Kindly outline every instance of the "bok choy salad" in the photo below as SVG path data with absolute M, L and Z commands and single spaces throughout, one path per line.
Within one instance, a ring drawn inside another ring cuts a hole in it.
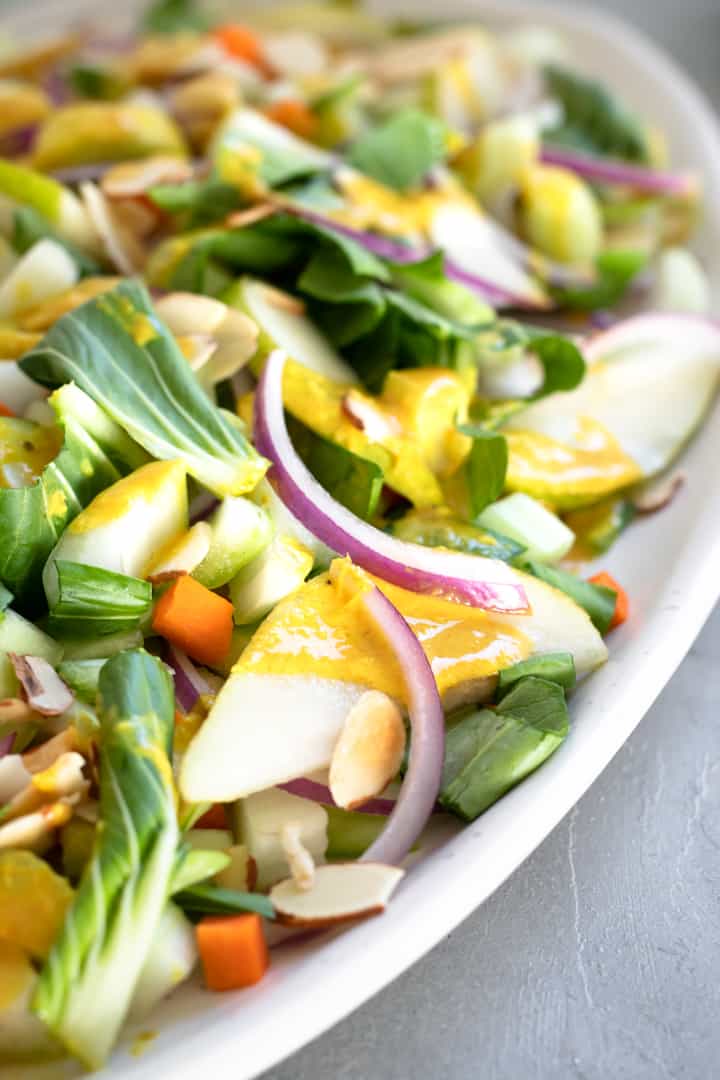
M 386 26 L 357 8 L 307 5 L 211 20 L 187 1 L 160 0 L 132 35 L 110 36 L 92 27 L 0 55 L 0 872 L 0 1062 L 31 1062 L 71 1056 L 92 1070 L 103 1065 L 126 1023 L 142 1022 L 159 1000 L 196 971 L 210 991 L 240 990 L 261 980 L 280 938 L 381 913 L 414 858 L 431 849 L 439 821 L 472 822 L 558 750 L 569 731 L 568 699 L 577 681 L 607 660 L 606 635 L 627 618 L 633 601 L 600 562 L 634 517 L 666 506 L 684 481 L 672 464 L 709 409 L 720 373 L 720 325 L 708 315 L 708 281 L 687 245 L 701 210 L 700 178 L 673 168 L 659 130 L 574 62 L 565 40 L 533 26 L 493 36 L 480 26 Z

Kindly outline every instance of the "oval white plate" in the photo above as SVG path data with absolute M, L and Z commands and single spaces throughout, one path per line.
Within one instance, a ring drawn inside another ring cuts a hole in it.
M 612 636 L 610 661 L 573 696 L 573 731 L 559 752 L 540 770 L 473 824 L 452 837 L 411 871 L 385 915 L 332 938 L 275 949 L 270 973 L 258 987 L 237 994 L 215 995 L 188 986 L 163 1005 L 143 1028 L 157 1033 L 140 1056 L 132 1055 L 132 1032 L 99 1076 L 106 1080 L 156 1080 L 157 1075 L 192 1080 L 200 1075 L 247 1080 L 313 1039 L 391 981 L 457 925 L 510 875 L 580 798 L 632 732 L 685 655 L 720 594 L 720 429 L 717 409 L 683 459 L 690 480 L 669 509 L 634 526 L 604 562 L 628 588 L 632 601 L 632 619 Z M 720 310 L 720 198 L 720 131 L 711 110 L 691 81 L 669 58 L 630 27 L 598 12 L 576 13 L 569 8 L 482 0 L 475 3 L 450 3 L 443 14 L 471 15 L 502 26 L 516 21 L 560 27 L 567 34 L 577 66 L 606 77 L 627 99 L 668 133 L 673 162 L 696 168 L 705 178 L 708 203 L 698 249 L 711 276 L 716 311 Z M 70 15 L 98 16 L 98 0 L 35 0 L 32 6 L 6 15 L 5 24 L 32 31 L 66 23 Z M 385 12 L 438 16 L 431 0 L 418 0 L 413 4 L 375 4 Z M 123 22 L 139 5 L 133 0 L 122 5 Z

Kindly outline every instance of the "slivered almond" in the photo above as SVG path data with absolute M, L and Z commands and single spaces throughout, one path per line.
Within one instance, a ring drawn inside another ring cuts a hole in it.
M 244 228 L 270 217 L 278 212 L 278 206 L 272 202 L 263 202 L 242 210 L 232 212 L 225 220 L 226 227 L 231 228 Z
M 131 276 L 145 263 L 145 251 L 138 239 L 122 226 L 115 216 L 109 201 L 97 185 L 90 181 L 80 184 L 79 190 L 81 198 L 94 228 L 100 239 L 105 253 L 112 265 L 123 274 Z
M 269 894 L 279 921 L 288 926 L 319 929 L 381 913 L 405 873 L 402 869 L 377 863 L 354 862 L 327 864 L 316 868 L 313 884 L 310 889 L 300 889 L 292 877 L 273 886 Z
M 193 166 L 186 161 L 176 157 L 158 155 L 139 161 L 124 162 L 112 166 L 104 173 L 100 185 L 104 194 L 111 199 L 135 197 L 144 194 L 158 184 L 177 184 L 193 179 Z
M 69 821 L 72 815 L 72 807 L 80 796 L 71 796 L 43 806 L 36 811 L 10 821 L 0 826 L 0 848 L 21 848 L 41 852 L 47 849 L 54 831 Z
M 640 514 L 649 514 L 661 510 L 670 504 L 685 483 L 687 477 L 685 471 L 677 470 L 669 474 L 664 475 L 640 489 L 632 498 L 633 505 Z
M 263 285 L 263 292 L 268 303 L 275 308 L 294 314 L 301 315 L 305 313 L 305 304 L 298 298 L 268 285 Z
M 395 703 L 386 694 L 372 689 L 363 694 L 348 713 L 341 733 L 335 746 L 329 772 L 329 785 L 334 801 L 342 808 L 353 809 L 381 793 L 400 768 L 405 748 L 406 734 L 401 714 Z
M 298 889 L 306 891 L 312 888 L 315 875 L 315 865 L 312 855 L 303 844 L 301 838 L 301 824 L 295 820 L 284 823 L 281 833 L 281 841 L 293 879 Z
M 17 698 L 7 698 L 0 701 L 0 723 L 8 723 L 6 722 L 21 723 L 29 720 L 35 715 L 34 711 L 25 700 Z
M 70 726 L 65 729 L 36 748 L 23 754 L 22 757 L 25 768 L 31 773 L 35 774 L 49 768 L 62 754 L 79 749 L 77 732 L 74 726 Z
M 395 418 L 385 415 L 376 403 L 355 389 L 351 389 L 342 398 L 342 411 L 355 426 L 363 431 L 370 441 L 381 442 L 400 433 L 400 425 Z

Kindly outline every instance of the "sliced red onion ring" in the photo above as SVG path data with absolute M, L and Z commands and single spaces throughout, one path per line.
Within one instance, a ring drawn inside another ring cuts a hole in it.
M 687 173 L 676 173 L 652 169 L 630 164 L 622 161 L 597 157 L 561 147 L 543 146 L 540 157 L 544 163 L 563 167 L 592 182 L 628 186 L 642 190 L 662 194 L 681 196 L 692 195 L 698 191 L 698 181 L 694 175 Z
M 255 443 L 258 451 L 272 462 L 270 477 L 286 507 L 315 536 L 339 555 L 348 556 L 359 566 L 386 581 L 416 592 L 443 596 L 454 601 L 489 610 L 512 613 L 528 613 L 530 609 L 525 590 L 509 566 L 496 560 L 400 541 L 363 521 L 335 500 L 315 479 L 294 450 L 285 423 L 282 394 L 282 381 L 286 355 L 277 349 L 268 358 L 258 384 L 255 399 Z
M 192 501 L 189 508 L 189 523 L 193 525 L 199 521 L 206 520 L 212 512 L 219 504 L 219 500 L 211 493 L 207 491 L 201 491 Z
M 328 787 L 306 778 L 299 778 L 277 786 L 290 793 L 312 801 L 334 806 L 334 800 Z M 396 800 L 383 798 L 372 798 L 357 809 L 363 813 L 386 816 L 392 813 L 396 804 Z
M 0 739 L 0 758 L 12 753 L 13 746 L 16 733 L 12 732 Z
M 437 686 L 430 664 L 418 640 L 401 614 L 376 586 L 361 596 L 361 603 L 397 660 L 404 678 L 408 700 L 411 735 L 409 762 L 397 802 L 382 833 L 361 857 L 361 861 L 398 864 L 411 849 L 432 813 L 440 788 L 444 756 L 444 716 Z
M 213 693 L 213 689 L 196 668 L 186 654 L 172 645 L 168 643 L 164 657 L 165 661 L 173 671 L 175 684 L 176 698 L 179 706 L 184 712 L 188 712 L 193 708 L 199 697 Z

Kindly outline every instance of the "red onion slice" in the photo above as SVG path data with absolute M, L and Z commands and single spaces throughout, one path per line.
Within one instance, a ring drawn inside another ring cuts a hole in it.
M 418 640 L 401 614 L 376 586 L 360 596 L 362 604 L 399 664 L 404 678 L 408 700 L 411 735 L 409 762 L 397 802 L 384 830 L 362 856 L 360 861 L 398 864 L 410 851 L 433 811 L 440 788 L 444 756 L 444 716 L 437 686 L 430 664 Z
M 196 668 L 184 652 L 172 645 L 168 644 L 165 653 L 164 659 L 173 672 L 175 684 L 176 699 L 180 707 L 184 712 L 188 712 L 193 708 L 199 697 L 213 693 L 213 689 Z
M 5 756 L 11 753 L 13 746 L 16 733 L 12 732 L 0 739 L 0 759 Z
M 282 394 L 282 380 L 286 356 L 276 349 L 267 360 L 256 390 L 254 431 L 256 448 L 273 463 L 269 476 L 286 506 L 314 536 L 340 555 L 348 556 L 359 566 L 383 580 L 415 592 L 443 596 L 451 600 L 492 611 L 511 613 L 528 613 L 530 608 L 525 590 L 509 566 L 496 560 L 400 541 L 363 521 L 335 500 L 316 480 L 294 450 L 285 423 Z
M 291 794 L 316 802 L 334 806 L 334 800 L 328 787 L 315 781 L 305 778 L 299 778 L 277 786 Z M 362 813 L 387 816 L 392 813 L 396 805 L 396 800 L 384 798 L 372 798 L 356 809 Z
M 544 163 L 563 167 L 592 182 L 628 186 L 649 192 L 679 196 L 686 196 L 698 193 L 698 180 L 693 174 L 667 172 L 630 164 L 622 161 L 593 156 L 565 148 L 552 146 L 543 146 L 540 157 Z

